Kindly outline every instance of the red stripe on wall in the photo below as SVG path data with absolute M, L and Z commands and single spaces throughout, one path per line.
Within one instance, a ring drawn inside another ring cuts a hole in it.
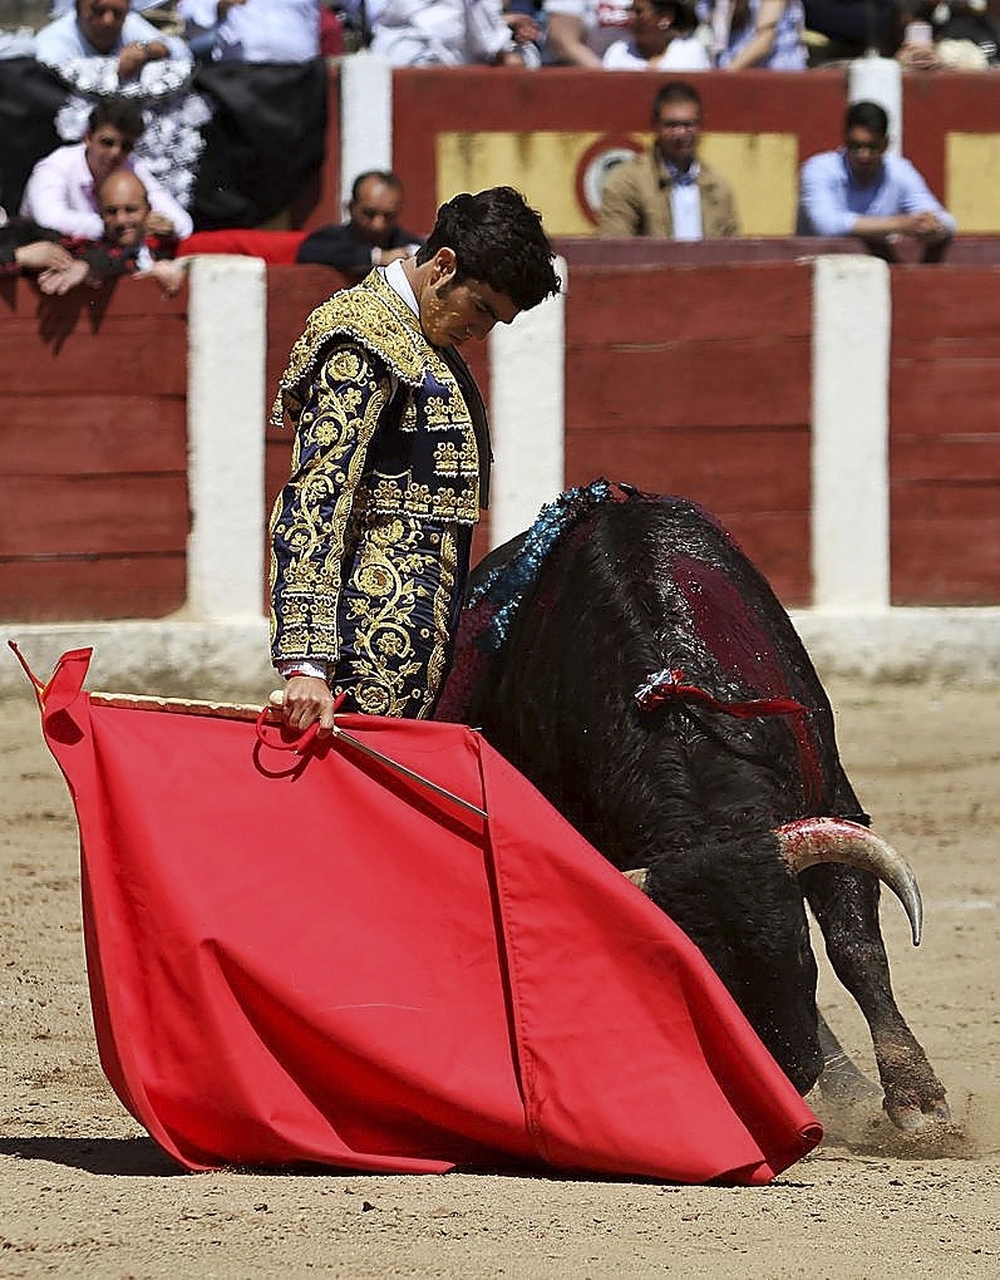
M 697 500 L 724 521 L 789 605 L 807 604 L 810 596 L 809 436 L 811 345 L 811 268 L 785 263 L 703 269 L 587 268 L 571 271 L 566 364 L 566 480 L 571 485 L 587 483 L 598 475 L 629 482 L 648 491 L 678 494 Z
M 890 467 L 892 603 L 910 605 L 968 605 L 994 603 L 1000 598 L 1000 431 L 996 419 L 996 397 L 1000 382 L 1000 275 L 995 268 L 947 266 L 922 270 L 893 271 L 893 332 L 890 386 Z

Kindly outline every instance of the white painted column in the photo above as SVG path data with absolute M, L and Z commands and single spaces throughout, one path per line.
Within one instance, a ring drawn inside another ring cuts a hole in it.
M 341 127 L 340 162 L 341 206 L 346 206 L 354 179 L 362 172 L 373 169 L 392 169 L 392 69 L 389 63 L 362 49 L 339 63 Z
M 902 67 L 895 59 L 876 57 L 862 57 L 851 62 L 848 69 L 848 103 L 865 100 L 875 102 L 886 110 L 889 120 L 889 150 L 896 155 L 901 154 L 903 126 L 902 101 Z
M 865 611 L 886 609 L 890 602 L 888 425 L 891 304 L 889 267 L 883 260 L 867 256 L 831 255 L 815 259 L 813 279 L 812 396 L 812 562 L 814 606 Z
M 196 256 L 190 266 L 188 383 L 189 495 L 192 511 L 192 528 L 188 543 L 188 613 L 199 621 L 261 617 L 263 610 L 263 585 L 266 316 L 266 266 L 262 259 L 231 255 Z
M 558 258 L 553 265 L 562 282 L 562 292 L 519 316 L 510 326 L 497 324 L 488 336 L 491 374 L 490 417 L 494 456 L 490 519 L 490 546 L 496 547 L 532 524 L 542 505 L 553 500 L 564 489 L 565 347 L 565 298 L 568 285 L 568 268 L 564 259 Z

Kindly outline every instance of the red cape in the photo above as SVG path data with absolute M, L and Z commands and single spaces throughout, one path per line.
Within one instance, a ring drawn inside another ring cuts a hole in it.
M 290 755 L 277 727 L 260 743 L 252 722 L 111 705 L 82 692 L 91 650 L 65 653 L 40 697 L 45 738 L 70 784 L 81 832 L 84 927 L 94 1019 L 102 1064 L 120 1100 L 166 1152 L 192 1170 L 230 1164 L 276 1166 L 308 1162 L 359 1170 L 429 1172 L 455 1167 L 552 1169 L 692 1182 L 764 1183 L 820 1141 L 820 1124 L 773 1061 L 696 947 L 474 732 L 462 726 L 344 715 L 337 723 L 354 738 L 488 813 L 486 820 L 338 739 Z

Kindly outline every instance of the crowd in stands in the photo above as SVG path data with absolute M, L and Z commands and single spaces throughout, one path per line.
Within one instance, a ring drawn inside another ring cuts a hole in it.
M 302 131 L 322 148 L 321 128 L 301 129 L 324 95 L 323 58 L 367 48 L 396 67 L 469 65 L 542 69 L 551 65 L 688 74 L 708 70 L 798 70 L 871 51 L 897 58 L 908 72 L 945 68 L 987 70 L 998 65 L 1000 31 L 983 0 L 45 0 L 43 22 L 0 32 L 0 58 L 32 59 L 52 71 L 65 94 L 54 123 L 63 145 L 51 149 L 28 174 L 16 214 L 0 225 L 0 271 L 36 273 L 41 290 L 53 293 L 109 275 L 153 275 L 174 292 L 183 276 L 155 265 L 167 261 L 193 230 L 190 213 L 198 182 L 211 192 L 230 192 L 217 172 L 203 173 L 203 150 L 212 130 L 225 142 L 240 88 L 225 69 L 236 62 L 256 71 L 251 92 L 290 111 Z M 734 195 L 725 178 L 697 158 L 702 111 L 698 91 L 690 83 L 671 84 L 653 102 L 654 143 L 647 153 L 612 170 L 606 181 L 598 235 L 706 239 L 741 234 Z M 846 121 L 844 147 L 809 161 L 802 172 L 797 234 L 858 236 L 874 246 L 911 234 L 932 250 L 954 233 L 954 223 L 908 162 L 886 156 L 888 123 L 878 109 Z M 295 260 L 321 262 L 357 278 L 373 265 L 413 251 L 420 238 L 400 227 L 403 191 L 396 174 L 376 170 L 358 176 L 347 208 L 347 221 L 321 229 L 299 244 Z M 252 195 L 241 211 L 222 201 L 202 228 L 257 225 Z M 113 209 L 128 205 L 125 229 L 113 221 Z M 230 146 L 233 173 L 242 169 L 237 145 Z M 298 68 L 320 67 L 320 79 L 298 75 Z M 284 137 L 279 132 L 271 144 L 280 154 Z
M 143 79 L 149 63 L 205 61 L 294 62 L 369 48 L 396 66 L 452 66 L 472 64 L 539 67 L 565 65 L 611 69 L 797 69 L 874 50 L 915 70 L 950 65 L 973 69 L 997 65 L 1000 29 L 987 0 L 130 0 L 32 0 L 50 18 L 38 28 L 0 29 L 0 56 L 35 56 L 51 65 L 117 52 L 120 80 Z

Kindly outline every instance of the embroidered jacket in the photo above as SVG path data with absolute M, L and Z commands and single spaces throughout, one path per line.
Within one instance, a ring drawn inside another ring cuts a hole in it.
M 283 373 L 271 420 L 280 424 L 283 409 L 296 426 L 290 479 L 276 500 L 271 519 L 272 655 L 276 662 L 305 658 L 334 664 L 339 656 L 342 619 L 338 617 L 345 567 L 367 529 L 392 517 L 447 526 L 474 526 L 488 491 L 490 451 L 484 406 L 471 376 L 456 352 L 429 344 L 415 316 L 379 271 L 373 271 L 359 286 L 335 294 L 312 313 Z

